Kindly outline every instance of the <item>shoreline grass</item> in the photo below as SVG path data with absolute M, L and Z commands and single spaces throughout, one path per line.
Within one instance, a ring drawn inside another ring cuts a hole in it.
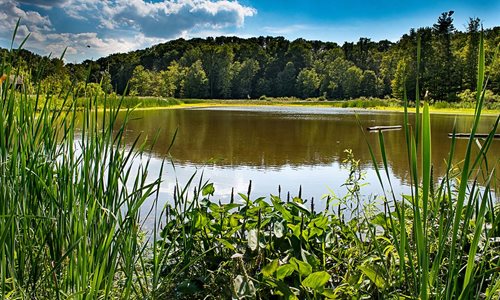
M 295 98 L 266 98 L 266 100 L 252 99 L 196 99 L 174 98 L 128 96 L 122 96 L 114 95 L 107 95 L 108 106 L 115 106 L 119 103 L 122 110 L 130 109 L 141 110 L 170 109 L 217 107 L 221 106 L 230 107 L 248 107 L 269 106 L 292 107 L 317 107 L 340 108 L 356 111 L 382 111 L 405 113 L 403 102 L 397 100 L 377 99 L 367 99 L 363 98 L 350 100 L 337 100 L 333 101 L 317 100 L 302 100 Z M 474 115 L 474 108 L 468 108 L 456 107 L 446 107 L 430 104 L 429 109 L 431 114 Z M 34 102 L 36 98 L 41 103 L 45 103 L 45 98 L 49 98 L 52 105 L 52 109 L 61 109 L 62 105 L 62 100 L 55 96 L 40 96 L 32 95 L 27 98 Z M 75 98 L 71 101 L 76 103 L 76 110 L 83 110 L 85 103 L 85 98 Z M 500 109 L 487 109 L 483 108 L 483 115 L 493 116 L 500 115 Z M 100 99 L 103 97 L 96 97 L 97 101 L 95 107 L 102 110 L 103 104 Z M 408 107 L 407 111 L 414 114 L 416 110 L 413 103 L 413 107 Z
M 135 108 L 140 110 L 159 109 L 173 109 L 199 107 L 224 107 L 264 106 L 301 107 L 324 107 L 341 108 L 353 110 L 368 111 L 383 111 L 404 113 L 404 106 L 373 106 L 360 104 L 361 107 L 351 106 L 345 105 L 352 101 L 365 101 L 363 100 L 349 100 L 327 101 L 311 101 L 305 100 L 301 101 L 275 100 L 265 101 L 261 100 L 233 99 L 176 99 L 179 103 L 173 104 L 167 104 L 164 106 L 149 106 L 145 107 L 139 106 Z M 468 115 L 474 115 L 474 108 L 441 108 L 430 105 L 429 110 L 431 114 L 445 114 Z M 495 116 L 500 114 L 500 109 L 483 109 L 483 115 Z M 409 107 L 407 111 L 414 114 L 417 110 L 413 107 Z M 139 105 L 140 99 L 137 103 Z

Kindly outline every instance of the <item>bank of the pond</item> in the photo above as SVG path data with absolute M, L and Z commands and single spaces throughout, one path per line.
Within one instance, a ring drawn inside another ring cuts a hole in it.
M 225 107 L 232 106 L 236 107 L 249 106 L 274 106 L 295 107 L 299 106 L 308 107 L 329 107 L 344 108 L 354 110 L 369 110 L 395 112 L 404 112 L 404 108 L 401 103 L 396 100 L 389 100 L 385 103 L 381 100 L 360 99 L 352 100 L 324 101 L 316 101 L 294 99 L 290 100 L 282 99 L 252 100 L 230 99 L 166 99 L 150 97 L 124 97 L 124 101 L 123 108 L 135 108 L 136 110 L 169 109 L 195 108 L 218 107 Z M 430 113 L 435 114 L 470 115 L 474 115 L 474 108 L 454 108 L 450 107 L 444 108 L 437 107 L 430 105 Z M 500 114 L 500 109 L 483 109 L 482 115 L 491 115 L 495 116 Z M 415 107 L 411 107 L 407 110 L 412 113 L 416 111 Z
M 336 100 L 330 101 L 317 99 L 281 98 L 243 99 L 185 99 L 154 97 L 121 96 L 113 94 L 105 97 L 99 97 L 93 105 L 98 107 L 101 111 L 104 107 L 115 107 L 119 104 L 121 109 L 148 110 L 195 108 L 239 106 L 237 107 L 247 106 L 315 107 L 342 108 L 353 110 L 369 110 L 395 112 L 399 112 L 403 113 L 404 109 L 402 101 L 395 99 L 368 99 L 364 98 L 347 100 Z M 468 105 L 457 103 L 453 106 L 449 105 L 443 106 L 441 102 L 436 105 L 430 105 L 430 113 L 435 114 L 474 115 L 474 109 L 470 103 Z M 50 102 L 48 106 L 53 110 L 57 110 L 67 108 L 69 109 L 70 105 L 75 105 L 77 110 L 82 110 L 89 105 L 87 100 L 83 98 L 68 99 L 64 101 L 55 96 L 48 98 Z M 36 97 L 32 96 L 27 96 L 33 103 L 37 102 L 39 110 L 46 104 L 47 100 L 45 96 Z M 491 109 L 483 108 L 482 115 L 500 115 L 500 109 Z M 409 107 L 409 113 L 415 113 L 415 107 Z

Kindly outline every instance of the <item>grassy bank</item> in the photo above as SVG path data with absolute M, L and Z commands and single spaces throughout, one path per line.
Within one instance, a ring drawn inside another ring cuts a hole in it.
M 185 99 L 154 97 L 150 97 L 107 95 L 91 96 L 87 98 L 80 97 L 76 98 L 69 95 L 32 95 L 28 96 L 29 102 L 37 102 L 40 107 L 47 101 L 50 103 L 49 109 L 69 109 L 70 104 L 76 106 L 76 110 L 82 110 L 87 104 L 89 98 L 94 99 L 94 107 L 102 109 L 106 98 L 106 107 L 116 107 L 119 105 L 121 109 L 169 109 L 178 108 L 201 107 L 234 106 L 279 106 L 302 107 L 330 107 L 351 109 L 358 110 L 370 110 L 400 112 L 404 112 L 404 108 L 403 101 L 392 99 L 370 99 L 364 98 L 349 100 L 343 100 L 329 101 L 314 99 L 303 100 L 296 98 L 271 98 L 267 97 L 262 99 Z M 446 103 L 439 102 L 429 105 L 430 112 L 442 114 L 457 114 L 474 115 L 474 109 L 470 103 Z M 491 109 L 483 108 L 482 115 L 500 115 L 500 109 Z M 415 105 L 416 104 L 412 103 L 408 108 L 409 113 L 416 113 Z
M 303 199 L 300 192 L 296 195 L 278 193 L 266 199 L 253 197 L 251 184 L 246 193 L 234 195 L 229 203 L 222 203 L 213 196 L 216 188 L 209 181 L 189 182 L 184 186 L 176 185 L 174 196 L 159 207 L 162 167 L 157 174 L 150 174 L 147 143 L 126 145 L 123 136 L 129 113 L 127 109 L 124 123 L 117 123 L 117 114 L 125 107 L 135 107 L 138 100 L 155 108 L 159 100 L 94 97 L 83 100 L 71 98 L 69 94 L 61 97 L 47 97 L 43 102 L 4 86 L 0 99 L 0 296 L 7 299 L 323 299 L 500 299 L 500 217 L 500 208 L 491 189 L 498 185 L 497 162 L 486 161 L 499 120 L 495 124 L 489 137 L 480 141 L 469 140 L 465 153 L 457 153 L 459 160 L 454 160 L 454 146 L 450 150 L 446 174 L 434 184 L 431 160 L 431 116 L 428 104 L 417 101 L 415 123 L 409 125 L 407 101 L 404 102 L 406 145 L 400 145 L 407 152 L 411 194 L 395 195 L 392 191 L 384 143 L 384 134 L 380 131 L 378 145 L 366 145 L 371 149 L 379 146 L 383 161 L 377 162 L 372 154 L 373 166 L 385 193 L 374 198 L 361 194 L 365 179 L 359 163 L 350 151 L 346 152 L 345 164 L 351 169 L 345 181 L 346 196 L 341 198 L 332 195 L 324 199 Z M 472 133 L 476 131 L 483 111 L 484 53 L 480 47 L 479 79 Z M 146 232 L 140 210 L 147 198 L 152 199 L 151 215 L 155 219 L 151 230 Z M 323 212 L 314 208 L 317 201 L 327 201 Z M 93 107 L 100 107 L 105 119 L 97 123 L 98 111 Z M 203 105 L 204 101 L 190 100 L 183 105 Z M 2 65 L 0 70 L 8 74 L 12 71 Z M 133 161 L 140 161 L 140 167 L 134 167 Z M 480 147 L 474 156 L 472 147 Z
M 404 106 L 402 101 L 393 100 L 371 99 L 362 99 L 329 101 L 307 100 L 301 100 L 294 98 L 289 99 L 285 98 L 276 99 L 272 98 L 265 100 L 233 99 L 168 99 L 149 97 L 123 97 L 127 103 L 125 107 L 136 107 L 140 109 L 167 108 L 200 107 L 235 106 L 280 106 L 303 107 L 334 107 L 338 108 L 363 109 L 382 111 L 404 112 Z M 473 115 L 475 110 L 474 107 L 463 107 L 457 104 L 443 107 L 443 105 L 429 105 L 430 113 L 449 114 L 460 114 Z M 483 115 L 496 115 L 500 114 L 500 109 L 483 109 Z M 415 107 L 408 107 L 409 112 L 416 113 Z

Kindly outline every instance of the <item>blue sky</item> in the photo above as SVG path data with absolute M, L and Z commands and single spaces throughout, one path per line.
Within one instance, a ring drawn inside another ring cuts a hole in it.
M 356 41 L 362 36 L 377 41 L 383 39 L 395 41 L 410 29 L 425 26 L 432 26 L 441 12 L 454 10 L 455 28 L 464 31 L 469 17 L 479 17 L 486 28 L 500 25 L 500 1 L 482 0 L 439 0 L 401 1 L 335 0 L 242 0 L 238 1 L 222 0 L 23 0 L 0 0 L 0 47 L 8 48 L 15 23 L 21 18 L 18 40 L 31 33 L 26 47 L 40 54 L 58 56 L 67 47 L 65 59 L 69 62 L 79 62 L 85 59 L 94 59 L 117 52 L 126 52 L 147 47 L 162 42 L 181 37 L 185 38 L 230 35 L 245 37 L 258 36 L 283 36 L 291 40 L 301 38 L 336 42 L 341 44 L 345 41 Z

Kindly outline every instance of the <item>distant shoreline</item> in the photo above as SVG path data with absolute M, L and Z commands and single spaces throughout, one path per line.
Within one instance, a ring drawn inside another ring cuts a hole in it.
M 284 100 L 241 100 L 231 99 L 227 100 L 211 99 L 178 99 L 180 103 L 171 105 L 161 106 L 160 105 L 143 107 L 139 106 L 134 108 L 134 110 L 150 110 L 173 109 L 196 108 L 225 107 L 249 107 L 270 106 L 293 107 L 317 107 L 340 108 L 356 111 L 369 111 L 404 112 L 404 107 L 400 106 L 380 106 L 358 107 L 341 106 L 349 101 L 355 101 L 357 100 L 331 101 L 314 101 L 300 100 L 296 101 Z M 431 105 L 429 110 L 433 114 L 458 115 L 474 115 L 474 108 L 436 108 Z M 500 115 L 500 110 L 494 110 L 482 109 L 482 115 L 495 116 Z M 407 110 L 411 113 L 415 113 L 416 109 L 410 106 Z M 147 98 L 138 98 L 141 99 L 149 99 Z

